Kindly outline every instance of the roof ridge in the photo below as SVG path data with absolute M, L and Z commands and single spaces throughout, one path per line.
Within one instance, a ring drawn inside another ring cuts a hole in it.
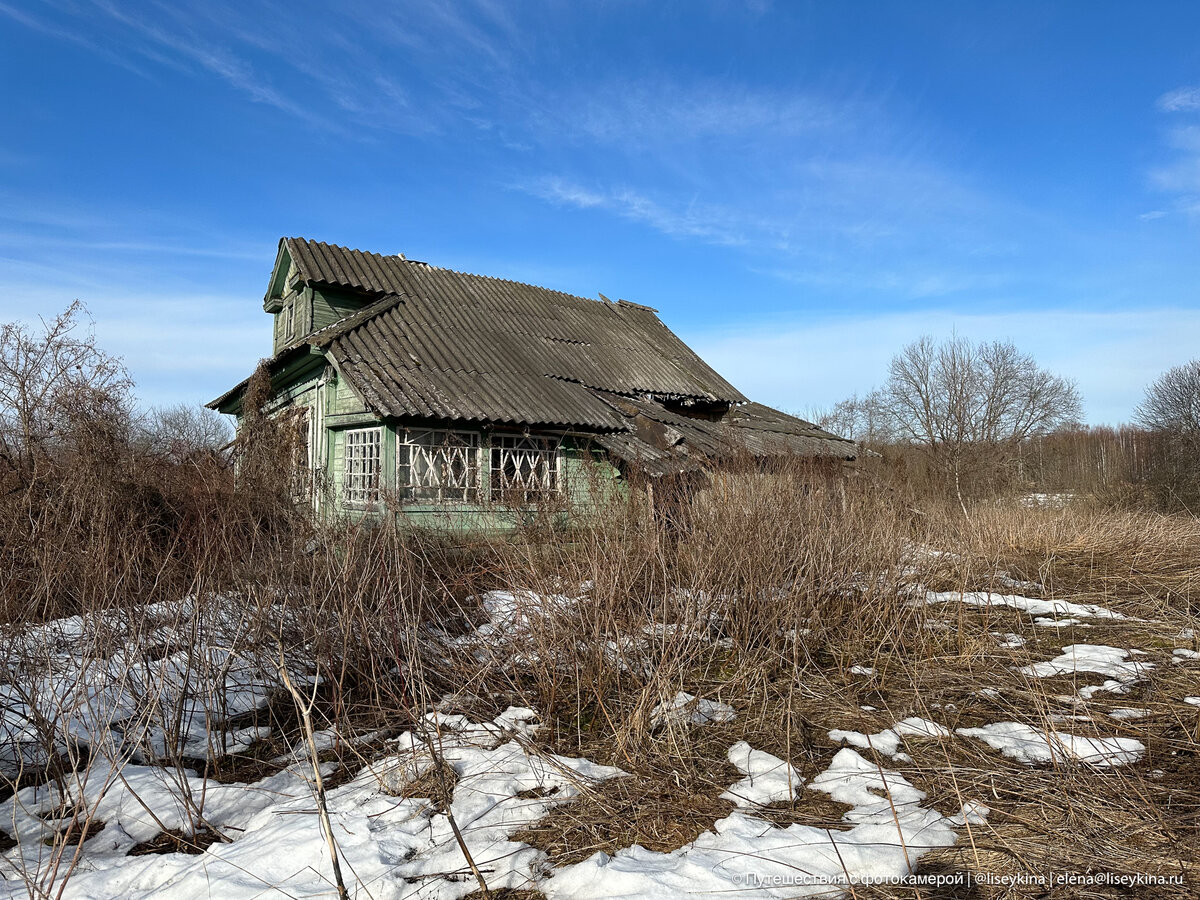
M 515 279 L 459 270 L 409 258 L 401 254 L 389 255 L 297 236 L 284 238 L 285 241 L 302 241 L 308 244 L 317 244 L 349 253 L 356 253 L 423 267 L 460 276 L 479 279 L 542 291 L 572 300 L 576 300 L 591 304 L 598 304 L 617 310 L 621 307 L 631 307 L 652 312 L 657 316 L 658 311 L 656 308 L 622 299 L 615 302 L 605 298 L 599 300 Z

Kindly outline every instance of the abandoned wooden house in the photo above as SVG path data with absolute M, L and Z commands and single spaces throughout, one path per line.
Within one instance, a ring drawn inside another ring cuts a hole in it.
M 319 512 L 354 513 L 398 508 L 419 523 L 441 521 L 457 527 L 503 527 L 513 507 L 558 497 L 570 504 L 590 502 L 598 478 L 612 485 L 636 469 L 651 477 L 671 476 L 728 457 L 764 460 L 797 455 L 832 460 L 853 460 L 856 446 L 804 421 L 748 400 L 661 323 L 654 309 L 626 301 L 593 300 L 512 281 L 451 271 L 396 255 L 386 256 L 299 238 L 282 238 L 263 306 L 274 322 L 274 354 L 266 361 L 271 381 L 266 413 L 294 417 L 315 482 L 314 501 Z M 241 418 L 249 378 L 208 405 Z

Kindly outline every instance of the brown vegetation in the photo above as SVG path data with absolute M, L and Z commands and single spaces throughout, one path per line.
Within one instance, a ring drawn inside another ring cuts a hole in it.
M 1122 491 L 1079 491 L 1083 472 L 1114 486 L 1147 458 L 1140 432 L 1073 433 L 1026 445 L 1024 469 L 1079 495 L 1060 504 L 983 499 L 959 508 L 959 498 L 895 476 L 904 458 L 886 458 L 844 482 L 801 462 L 764 472 L 746 464 L 711 473 L 698 493 L 637 486 L 565 531 L 533 528 L 525 535 L 457 539 L 413 532 L 391 517 L 375 525 L 313 524 L 296 495 L 286 422 L 252 416 L 239 446 L 239 479 L 222 453 L 163 453 L 93 416 L 54 411 L 56 445 L 10 456 L 0 511 L 0 614 L 12 635 L 29 623 L 70 615 L 118 614 L 125 634 L 156 634 L 150 604 L 195 598 L 182 622 L 233 598 L 246 615 L 237 648 L 302 654 L 325 681 L 312 706 L 314 728 L 335 725 L 344 737 L 406 727 L 433 707 L 478 716 L 525 704 L 543 716 L 540 748 L 619 766 L 630 774 L 553 811 L 549 819 L 519 835 L 561 862 L 638 843 L 663 851 L 682 846 L 729 812 L 718 796 L 733 778 L 724 753 L 738 739 L 789 761 L 807 778 L 824 769 L 837 749 L 831 728 L 875 732 L 910 714 L 931 717 L 952 728 L 1016 718 L 1044 726 L 1074 711 L 1060 696 L 1082 682 L 1029 679 L 1013 667 L 1054 656 L 1064 644 L 1097 640 L 1147 649 L 1157 668 L 1123 703 L 1146 709 L 1143 719 L 1105 722 L 1106 733 L 1135 736 L 1148 746 L 1145 762 L 1120 769 L 1024 766 L 970 740 L 916 743 L 909 764 L 878 757 L 922 789 L 947 815 L 974 799 L 993 808 L 986 824 L 968 827 L 958 847 L 929 856 L 928 865 L 981 874 L 1101 871 L 1185 874 L 1194 893 L 1200 838 L 1199 710 L 1179 701 L 1196 690 L 1193 667 L 1169 664 L 1176 635 L 1197 627 L 1200 531 L 1196 518 L 1113 504 Z M 1021 593 L 1104 605 L 1140 621 L 1046 629 L 1013 610 L 915 603 L 917 584 L 945 590 L 1013 590 L 1004 577 L 1031 582 Z M 453 642 L 486 618 L 480 599 L 489 590 L 532 591 L 525 614 L 494 644 Z M 682 690 L 731 704 L 737 721 L 702 727 L 652 721 L 653 707 Z M 41 727 L 51 765 L 37 777 L 59 780 L 65 803 L 74 772 L 89 765 L 85 747 L 59 754 L 57 710 L 45 710 Z M 822 795 L 803 793 L 765 814 L 770 821 L 839 827 L 841 809 Z M 300 717 L 283 695 L 259 715 L 276 726 L 279 744 L 244 756 L 259 766 L 299 735 Z M 194 852 L 212 835 L 199 797 L 192 799 L 194 838 L 167 832 L 138 852 Z M 371 762 L 383 745 L 345 742 L 322 754 L 353 774 Z M 69 876 L 79 842 L 99 827 L 83 812 L 57 843 L 62 877 Z M 445 807 L 454 775 L 437 768 L 414 790 Z M 9 641 L 8 671 L 36 664 Z M 1022 634 L 1024 648 L 999 648 L 991 632 Z M 1093 887 L 1052 896 L 1124 896 L 1119 890 Z M 976 885 L 969 896 L 1010 897 L 1019 893 Z M 114 646 L 102 631 L 93 636 L 98 660 Z M 185 760 L 169 754 L 158 762 L 181 769 Z

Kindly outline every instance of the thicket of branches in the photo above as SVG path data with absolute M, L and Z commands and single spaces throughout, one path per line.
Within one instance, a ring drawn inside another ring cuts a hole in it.
M 55 318 L 34 327 L 13 323 L 0 326 L 0 621 L 68 615 L 120 594 L 133 601 L 178 599 L 200 582 L 232 571 L 231 558 L 286 533 L 277 524 L 294 516 L 281 497 L 271 506 L 271 492 L 248 480 L 247 491 L 235 491 L 228 452 L 222 450 L 232 437 L 225 422 L 205 409 L 180 406 L 140 413 L 132 402 L 132 382 L 122 363 L 97 345 L 86 310 L 76 302 Z

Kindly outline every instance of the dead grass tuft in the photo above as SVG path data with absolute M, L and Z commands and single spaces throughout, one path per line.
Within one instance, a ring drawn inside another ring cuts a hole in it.
M 203 854 L 212 844 L 225 843 L 229 840 L 212 829 L 200 828 L 192 835 L 176 830 L 162 832 L 150 840 L 138 843 L 128 851 L 127 856 L 158 855 L 172 853 L 180 853 L 192 855 Z
M 723 787 L 710 783 L 699 783 L 686 779 L 676 772 L 659 772 L 609 780 L 588 790 L 578 799 L 555 808 L 536 825 L 512 835 L 512 840 L 525 842 L 545 852 L 553 866 L 573 864 L 601 851 L 612 854 L 635 843 L 655 852 L 669 852 L 690 843 L 733 810 L 732 802 L 716 799 Z

